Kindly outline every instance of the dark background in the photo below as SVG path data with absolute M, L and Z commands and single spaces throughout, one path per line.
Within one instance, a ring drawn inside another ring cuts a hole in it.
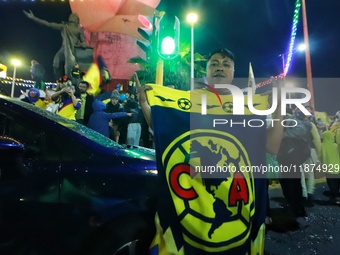
M 181 40 L 190 40 L 190 28 L 186 21 L 186 15 L 191 9 L 199 13 L 199 19 L 195 27 L 195 51 L 205 55 L 213 48 L 226 47 L 233 51 L 236 57 L 235 62 L 235 78 L 241 78 L 248 77 L 248 64 L 252 62 L 256 83 L 276 74 L 282 73 L 282 60 L 280 54 L 288 51 L 291 32 L 295 0 L 162 0 L 157 9 L 177 15 L 181 22 Z M 22 59 L 24 65 L 17 69 L 17 77 L 29 79 L 30 59 L 36 59 L 46 67 L 46 80 L 53 81 L 52 61 L 61 44 L 60 32 L 37 24 L 25 17 L 21 10 L 32 10 L 37 17 L 56 22 L 66 21 L 71 11 L 68 1 L 37 1 L 33 2 L 17 1 L 0 1 L 0 21 L 1 26 L 0 39 L 0 62 L 9 66 L 8 75 L 11 76 L 13 72 L 9 60 L 15 57 Z M 340 63 L 339 53 L 340 37 L 339 29 L 340 19 L 340 1 L 332 0 L 306 0 L 312 70 L 313 78 L 338 78 Z M 338 79 L 327 79 L 320 82 L 314 82 L 315 106 L 318 111 L 327 111 L 332 116 L 340 107 L 338 97 L 340 90 L 340 84 Z M 306 78 L 306 72 L 305 57 L 303 52 L 295 52 L 287 79 Z M 297 30 L 296 45 L 303 41 L 302 16 L 301 12 Z M 296 84 L 296 86 L 306 87 L 306 84 Z

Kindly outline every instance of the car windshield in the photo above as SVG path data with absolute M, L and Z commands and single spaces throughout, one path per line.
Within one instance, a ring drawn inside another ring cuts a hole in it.
M 124 147 L 120 145 L 112 140 L 89 128 L 72 120 L 67 119 L 56 114 L 42 109 L 35 106 L 19 100 L 13 99 L 7 99 L 10 100 L 10 101 L 34 112 L 54 121 L 61 125 L 62 125 L 74 131 L 103 146 L 108 147 L 113 147 L 122 148 Z

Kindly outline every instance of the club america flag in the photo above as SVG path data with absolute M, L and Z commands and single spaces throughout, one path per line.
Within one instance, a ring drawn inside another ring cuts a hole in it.
M 159 203 L 155 221 L 157 233 L 150 247 L 150 254 L 158 254 L 162 255 L 177 254 L 201 255 L 210 254 L 264 254 L 264 235 L 265 227 L 264 222 L 266 210 L 267 188 L 265 176 L 259 172 L 260 167 L 265 165 L 266 145 L 266 116 L 254 115 L 249 109 L 246 94 L 244 98 L 244 114 L 233 114 L 233 107 L 235 103 L 232 95 L 217 95 L 206 89 L 201 89 L 189 92 L 177 90 L 157 85 L 151 85 L 152 90 L 147 91 L 148 100 L 151 107 L 159 180 Z M 267 96 L 253 95 L 252 102 L 254 107 L 259 110 L 267 109 Z M 206 103 L 202 103 L 202 96 L 206 97 Z

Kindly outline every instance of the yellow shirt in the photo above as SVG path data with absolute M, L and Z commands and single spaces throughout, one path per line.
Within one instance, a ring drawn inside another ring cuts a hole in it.
M 81 94 L 81 107 L 78 111 L 77 109 L 76 115 L 76 119 L 84 119 L 85 110 L 86 98 L 87 94 L 85 93 L 83 94 Z

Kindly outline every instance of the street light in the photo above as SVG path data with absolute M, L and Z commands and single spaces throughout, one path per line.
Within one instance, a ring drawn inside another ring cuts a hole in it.
M 16 67 L 21 65 L 21 62 L 19 60 L 15 59 L 14 58 L 11 62 L 14 67 L 13 76 L 12 84 L 11 93 L 11 98 L 15 97 L 14 96 L 15 81 L 16 75 Z
M 286 52 L 284 53 L 279 54 L 279 58 L 280 56 L 282 60 L 283 75 L 285 76 L 287 74 L 289 65 L 290 65 L 291 57 L 288 53 L 290 52 Z M 293 49 L 292 48 L 291 54 L 297 51 L 301 52 L 306 50 L 306 45 L 304 43 L 300 43 L 298 46 Z M 285 60 L 285 55 L 288 54 L 288 58 L 286 59 Z M 288 64 L 288 68 L 287 66 Z
M 297 48 L 298 51 L 305 51 L 306 49 L 306 44 L 302 43 L 298 45 Z
M 187 20 L 191 26 L 191 85 L 190 87 L 192 92 L 194 89 L 194 25 L 196 22 L 198 18 L 197 14 L 193 13 L 189 13 L 187 16 Z

